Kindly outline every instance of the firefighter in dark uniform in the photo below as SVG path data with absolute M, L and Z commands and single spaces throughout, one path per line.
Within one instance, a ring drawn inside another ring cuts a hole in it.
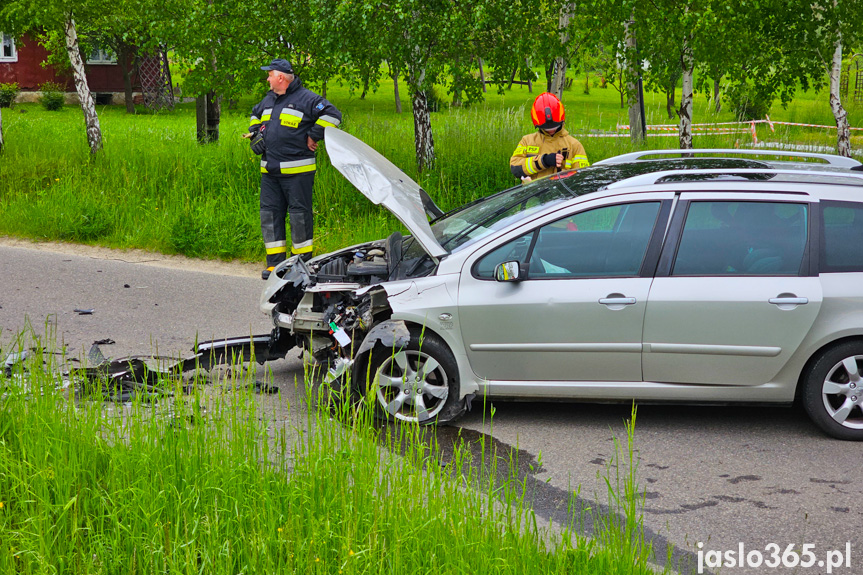
M 315 152 L 319 141 L 324 138 L 324 128 L 339 126 L 342 117 L 340 111 L 323 97 L 303 87 L 299 78 L 294 75 L 290 62 L 283 59 L 276 59 L 260 69 L 268 71 L 268 82 L 272 90 L 253 108 L 249 130 L 253 152 L 261 156 L 260 221 L 267 257 L 267 268 L 261 274 L 266 280 L 273 268 L 287 258 L 286 214 L 290 215 L 291 253 L 309 260 L 313 251 L 313 220 L 312 199 L 315 169 Z

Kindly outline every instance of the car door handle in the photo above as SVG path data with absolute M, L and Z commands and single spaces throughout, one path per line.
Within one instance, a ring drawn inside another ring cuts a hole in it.
M 602 298 L 598 300 L 599 303 L 605 305 L 632 305 L 636 303 L 636 298 L 632 297 L 626 297 L 618 296 L 616 297 L 608 297 Z
M 768 299 L 768 303 L 776 305 L 804 305 L 808 303 L 808 298 L 802 297 L 777 297 Z

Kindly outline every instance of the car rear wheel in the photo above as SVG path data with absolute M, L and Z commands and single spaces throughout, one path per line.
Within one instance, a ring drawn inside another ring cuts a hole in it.
M 841 344 L 824 351 L 811 365 L 806 373 L 802 398 L 804 407 L 812 420 L 825 432 L 835 438 L 847 440 L 863 440 L 863 374 L 863 342 L 854 341 Z
M 448 421 L 461 414 L 460 405 L 458 371 L 456 362 L 448 348 L 438 337 L 431 334 L 420 335 L 412 332 L 409 344 L 402 349 L 378 348 L 373 352 L 370 365 L 379 417 L 423 424 L 429 424 L 439 421 Z

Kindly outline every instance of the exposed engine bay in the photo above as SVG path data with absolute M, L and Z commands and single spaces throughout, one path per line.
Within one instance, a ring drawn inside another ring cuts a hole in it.
M 269 283 L 261 297 L 261 309 L 271 314 L 274 322 L 276 339 L 302 347 L 317 361 L 331 363 L 350 360 L 366 336 L 373 327 L 390 318 L 391 311 L 385 290 L 377 285 L 384 282 L 430 275 L 437 264 L 412 237 L 404 238 L 398 231 L 386 239 L 359 245 L 305 262 L 296 256 L 274 269 L 273 275 L 278 279 Z

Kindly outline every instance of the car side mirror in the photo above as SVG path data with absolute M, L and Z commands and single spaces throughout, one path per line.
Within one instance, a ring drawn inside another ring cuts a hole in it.
M 495 280 L 499 282 L 518 282 L 524 280 L 528 271 L 526 263 L 521 263 L 517 261 L 510 261 L 499 264 L 495 267 L 494 274 Z

